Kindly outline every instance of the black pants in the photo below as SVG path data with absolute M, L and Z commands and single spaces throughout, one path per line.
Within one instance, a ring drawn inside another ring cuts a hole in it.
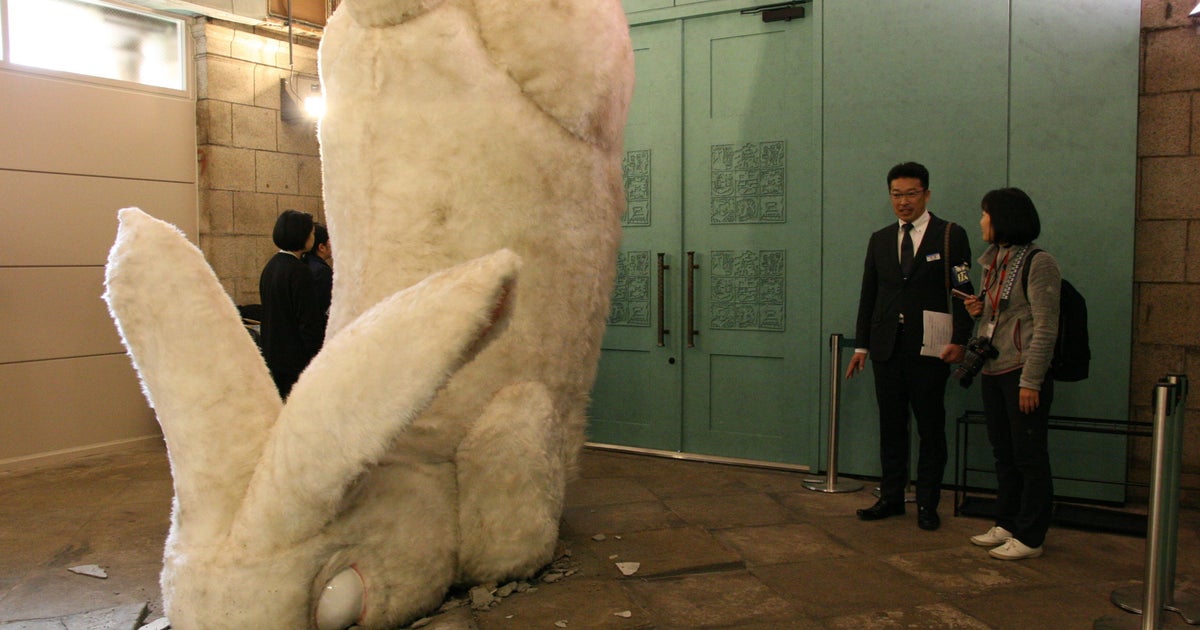
M 1021 369 L 999 375 L 981 375 L 981 389 L 989 439 L 993 449 L 998 484 L 996 524 L 1008 530 L 1021 542 L 1030 547 L 1041 547 L 1052 519 L 1053 489 L 1047 443 L 1047 426 L 1053 394 L 1053 380 L 1048 378 L 1043 382 L 1038 407 L 1032 414 L 1024 414 L 1019 407 L 1019 382 Z
M 898 339 L 897 352 L 888 361 L 873 361 L 876 397 L 879 410 L 881 478 L 880 499 L 890 502 L 903 502 L 909 471 L 909 436 L 910 408 L 916 419 L 919 439 L 919 455 L 917 469 L 916 498 L 919 506 L 936 509 L 940 500 L 941 484 L 947 459 L 944 395 L 950 366 L 938 358 L 921 356 L 912 344 L 901 344 Z

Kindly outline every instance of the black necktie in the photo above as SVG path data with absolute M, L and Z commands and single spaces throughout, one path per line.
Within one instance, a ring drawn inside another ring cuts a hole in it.
M 910 223 L 904 223 L 902 226 L 904 232 L 901 243 L 900 252 L 900 265 L 904 277 L 908 278 L 912 271 L 914 256 L 914 251 L 913 242 L 911 236 L 911 231 L 914 226 Z

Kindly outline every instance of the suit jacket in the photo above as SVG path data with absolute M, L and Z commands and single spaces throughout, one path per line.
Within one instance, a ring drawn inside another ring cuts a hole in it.
M 904 317 L 906 335 L 923 336 L 923 310 L 947 313 L 947 295 L 945 261 L 949 260 L 951 268 L 969 269 L 971 257 L 969 242 L 965 230 L 957 224 L 950 229 L 950 251 L 944 251 L 945 231 L 950 224 L 932 214 L 921 244 L 915 253 L 913 272 L 907 280 L 903 278 L 898 258 L 899 224 L 895 222 L 872 234 L 869 242 L 862 280 L 856 330 L 856 347 L 868 349 L 870 359 L 884 361 L 891 358 L 895 350 L 896 335 L 901 313 Z M 952 343 L 964 345 L 971 335 L 975 323 L 960 300 L 952 299 L 953 319 Z M 957 284 L 951 277 L 951 286 L 974 293 L 971 283 Z
M 308 265 L 291 254 L 279 252 L 267 263 L 260 277 L 260 297 L 263 308 L 261 336 L 264 357 L 273 377 L 282 390 L 287 391 L 321 347 L 324 316 L 317 304 L 313 277 Z

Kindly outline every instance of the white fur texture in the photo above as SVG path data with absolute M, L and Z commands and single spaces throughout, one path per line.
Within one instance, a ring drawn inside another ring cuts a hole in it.
M 175 228 L 136 209 L 125 209 L 108 264 L 106 297 L 163 428 L 172 462 L 177 497 L 162 575 L 164 602 L 174 628 L 307 628 L 321 587 L 340 570 L 377 555 L 385 570 L 371 576 L 376 587 L 390 587 L 386 574 L 421 567 L 421 575 L 400 577 L 406 598 L 395 611 L 409 617 L 438 602 L 455 573 L 456 518 L 453 469 L 446 463 L 388 480 L 376 464 L 454 373 L 485 344 L 505 330 L 519 259 L 507 249 L 439 272 L 377 304 L 331 338 L 304 373 L 282 408 L 262 359 L 204 258 Z M 187 282 L 187 287 L 145 283 L 170 278 Z M 248 413 L 243 424 L 230 417 L 230 410 Z M 263 422 L 263 408 L 278 415 Z M 212 470 L 193 469 L 200 462 Z
M 320 128 L 327 219 L 338 256 L 327 343 L 281 405 L 266 368 L 203 256 L 174 229 L 134 209 L 124 210 L 108 268 L 106 297 L 166 435 L 177 494 L 162 576 L 164 602 L 173 628 L 310 629 L 324 583 L 351 565 L 363 576 L 368 591 L 359 625 L 374 630 L 398 626 L 437 606 L 450 585 L 529 576 L 552 557 L 565 486 L 584 438 L 584 417 L 609 303 L 624 200 L 621 182 L 622 131 L 632 87 L 632 52 L 620 0 L 344 0 L 327 27 L 319 54 L 328 110 Z

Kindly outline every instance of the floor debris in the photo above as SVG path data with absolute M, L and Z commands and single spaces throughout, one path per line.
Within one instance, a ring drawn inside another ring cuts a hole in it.
M 81 565 L 69 568 L 68 570 L 78 574 L 102 579 L 106 579 L 108 576 L 107 572 L 101 567 L 95 564 L 90 564 L 88 565 Z
M 640 562 L 617 562 L 616 565 L 624 576 L 630 576 L 634 574 L 640 569 Z

